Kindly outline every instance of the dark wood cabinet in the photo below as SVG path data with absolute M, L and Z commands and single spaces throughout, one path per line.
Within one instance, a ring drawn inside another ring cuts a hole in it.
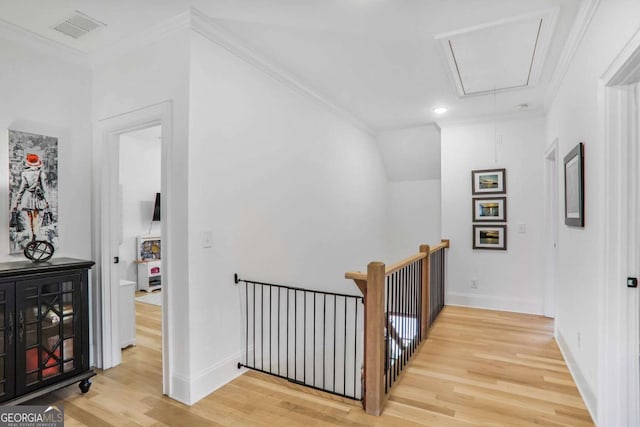
M 60 258 L 36 264 L 30 262 L 0 263 L 0 403 L 4 405 L 20 403 L 79 381 L 82 392 L 88 392 L 91 383 L 88 379 L 96 374 L 89 368 L 89 327 L 88 272 L 94 262 L 67 258 Z

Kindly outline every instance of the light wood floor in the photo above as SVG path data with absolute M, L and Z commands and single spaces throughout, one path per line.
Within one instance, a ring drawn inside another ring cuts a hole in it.
M 246 373 L 190 408 L 161 395 L 160 307 L 137 303 L 138 345 L 124 351 L 122 366 L 99 373 L 89 393 L 81 396 L 76 385 L 47 397 L 50 402 L 58 401 L 64 405 L 67 426 L 206 426 L 325 426 L 479 426 L 589 426 L 593 424 L 552 336 L 554 323 L 544 317 L 446 306 L 429 337 L 396 385 L 381 417 L 365 415 L 359 403 L 318 392 L 255 372 Z

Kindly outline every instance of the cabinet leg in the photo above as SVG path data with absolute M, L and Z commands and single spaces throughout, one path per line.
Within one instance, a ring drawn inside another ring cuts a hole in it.
M 92 383 L 91 383 L 90 379 L 84 379 L 86 380 L 82 380 L 79 384 L 79 387 L 83 394 L 88 392 L 90 388 Z

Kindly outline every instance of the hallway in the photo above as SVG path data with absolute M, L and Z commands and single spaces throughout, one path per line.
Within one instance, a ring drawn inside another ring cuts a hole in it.
M 149 333 L 151 323 L 160 321 L 160 307 L 136 303 L 144 309 L 138 320 L 139 345 L 124 352 L 125 365 L 99 373 L 89 394 L 82 396 L 74 386 L 53 394 L 46 401 L 52 402 L 59 398 L 64 406 L 67 425 L 108 426 L 136 425 L 149 426 L 192 426 L 211 425 L 240 426 L 319 425 L 360 426 L 407 426 L 411 425 L 448 426 L 498 425 L 507 426 L 544 425 L 549 426 L 589 426 L 593 424 L 553 338 L 553 320 L 538 316 L 447 306 L 440 315 L 429 338 L 411 362 L 406 372 L 394 389 L 381 417 L 368 416 L 362 410 L 359 403 L 329 395 L 252 371 L 238 378 L 190 408 L 161 395 L 160 360 L 160 336 Z

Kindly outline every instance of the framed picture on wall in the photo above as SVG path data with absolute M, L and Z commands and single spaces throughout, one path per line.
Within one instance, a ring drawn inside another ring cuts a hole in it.
M 472 194 L 476 195 L 489 194 L 500 194 L 506 192 L 506 169 L 492 169 L 488 170 L 472 170 Z
M 565 224 L 569 226 L 584 227 L 584 144 L 580 143 L 566 155 L 564 159 L 565 185 Z
M 496 198 L 473 198 L 473 222 L 506 222 L 507 218 L 507 212 L 506 197 L 498 197 Z
M 507 249 L 507 229 L 506 225 L 473 225 L 473 249 L 505 250 Z

